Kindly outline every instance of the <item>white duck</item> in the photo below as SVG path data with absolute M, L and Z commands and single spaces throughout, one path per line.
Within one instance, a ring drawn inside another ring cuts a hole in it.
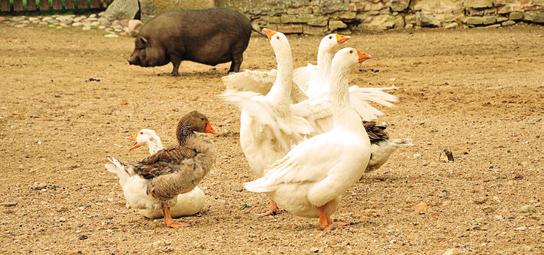
M 347 79 L 351 70 L 359 63 L 369 58 L 368 54 L 352 48 L 345 48 L 337 52 L 333 59 L 331 69 L 331 97 L 333 117 L 333 127 L 328 131 L 313 137 L 298 144 L 283 158 L 275 162 L 271 169 L 262 177 L 249 183 L 245 183 L 244 187 L 249 191 L 267 193 L 279 206 L 296 215 L 304 217 L 319 217 L 319 224 L 321 229 L 332 229 L 342 224 L 333 222 L 330 215 L 335 212 L 341 195 L 361 177 L 370 159 L 370 140 L 357 113 L 351 106 L 348 92 Z
M 236 91 L 228 88 L 222 95 L 223 99 L 238 106 L 241 110 L 240 129 L 240 141 L 242 150 L 249 164 L 253 175 L 258 178 L 264 175 L 265 171 L 272 163 L 285 155 L 291 148 L 295 144 L 302 140 L 304 136 L 310 134 L 313 130 L 311 126 L 304 118 L 294 115 L 291 109 L 291 102 L 290 95 L 292 87 L 292 77 L 293 65 L 290 45 L 284 34 L 267 29 L 262 30 L 268 37 L 275 54 L 278 68 L 277 75 L 273 85 L 269 92 L 264 96 L 258 93 L 249 91 Z M 275 214 L 278 210 L 277 205 L 272 201 L 270 205 L 270 210 L 261 215 Z
M 386 92 L 395 89 L 394 87 L 382 88 L 362 88 L 356 85 L 349 86 L 350 101 L 352 105 L 364 121 L 365 128 L 370 137 L 371 143 L 371 159 L 366 171 L 369 172 L 375 170 L 382 166 L 389 158 L 391 154 L 399 148 L 413 146 L 409 138 L 399 139 L 390 139 L 386 133 L 384 125 L 376 125 L 374 121 L 370 121 L 384 114 L 367 103 L 372 102 L 385 106 L 390 107 L 397 101 L 397 97 Z M 306 67 L 301 67 L 294 70 L 294 81 L 305 93 L 311 99 L 319 99 L 328 98 L 330 87 L 324 81 L 328 80 L 328 76 L 332 60 L 336 46 L 345 42 L 351 38 L 338 35 L 331 34 L 326 36 L 321 40 L 318 51 L 317 66 L 310 64 Z M 307 118 L 312 122 L 317 132 L 323 132 L 329 129 L 331 125 L 331 119 L 322 111 L 317 114 L 313 113 L 306 113 Z M 324 107 L 320 101 L 311 100 L 307 102 L 312 102 L 310 107 L 302 107 L 316 110 Z
M 326 83 L 335 49 L 339 45 L 348 41 L 350 37 L 337 34 L 329 34 L 322 38 L 319 45 L 317 57 L 317 65 L 309 64 L 307 66 L 294 69 L 293 80 L 297 86 L 293 86 L 291 96 L 294 101 L 299 103 L 291 107 L 295 114 L 306 118 L 312 125 L 314 129 L 314 135 L 325 132 L 331 128 L 332 124 L 329 96 L 329 87 Z M 394 89 L 394 87 L 382 88 L 362 88 L 356 85 L 349 86 L 351 103 L 359 114 L 365 120 L 372 120 L 384 114 L 369 104 L 370 101 L 390 108 L 397 101 L 397 97 L 386 92 Z M 262 71 L 248 70 L 223 77 L 223 81 L 228 89 L 250 91 L 267 94 L 276 78 L 278 72 L 274 69 L 269 71 Z M 379 139 L 371 139 L 372 147 L 372 158 L 367 170 L 372 171 L 377 169 L 387 161 L 392 153 L 398 148 L 412 146 L 410 138 L 389 140 L 389 137 L 381 135 Z M 373 130 L 367 129 L 368 134 Z
M 299 67 L 294 70 L 293 80 L 302 91 L 304 91 L 307 96 L 311 98 L 316 98 L 328 95 L 329 87 L 320 85 L 324 82 L 327 81 L 331 63 L 336 47 L 348 41 L 351 37 L 337 34 L 329 34 L 322 38 L 318 47 L 317 60 L 317 65 L 309 64 L 304 67 Z
M 295 69 L 293 75 L 293 81 L 298 86 L 293 86 L 293 90 L 291 96 L 295 102 L 301 102 L 307 99 L 328 99 L 329 87 L 325 84 L 329 73 L 331 63 L 336 47 L 348 41 L 350 37 L 337 34 L 329 34 L 322 38 L 319 45 L 317 57 L 317 65 L 309 64 L 306 66 Z M 351 103 L 362 118 L 367 121 L 375 119 L 384 114 L 368 103 L 373 102 L 390 108 L 397 101 L 397 97 L 386 92 L 395 88 L 394 87 L 382 88 L 364 88 L 354 85 L 349 87 L 350 93 Z M 264 94 L 268 93 L 275 79 L 277 74 L 276 70 L 265 71 L 245 70 L 244 71 L 226 76 L 222 79 L 228 89 L 233 89 L 247 91 L 252 91 Z M 311 103 L 316 105 L 316 102 Z
M 163 213 L 158 204 L 158 201 L 147 195 L 146 189 L 147 181 L 138 175 L 135 175 L 125 178 L 126 173 L 119 172 L 116 168 L 109 167 L 109 169 L 107 164 L 106 168 L 111 172 L 117 174 L 125 196 L 127 208 L 154 208 L 152 209 L 143 209 L 139 210 L 140 214 L 147 218 L 153 219 L 162 218 Z M 197 186 L 191 191 L 177 196 L 177 203 L 171 209 L 172 217 L 177 218 L 185 216 L 193 215 L 201 211 L 205 204 L 206 197 L 203 191 Z M 164 148 L 162 144 L 161 139 L 154 130 L 148 129 L 141 129 L 134 140 L 135 143 L 128 149 L 131 151 L 139 147 L 147 145 L 150 155 L 154 154 L 158 151 Z M 138 206 L 145 203 L 150 204 L 157 204 L 154 206 Z

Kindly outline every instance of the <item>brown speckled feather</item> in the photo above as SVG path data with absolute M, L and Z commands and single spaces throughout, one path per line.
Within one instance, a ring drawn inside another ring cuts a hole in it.
M 184 160 L 192 158 L 196 156 L 196 150 L 183 146 L 178 145 L 174 147 L 161 150 L 152 155 L 145 158 L 141 160 L 136 164 L 135 163 L 134 171 L 141 176 L 146 179 L 150 179 L 166 174 L 173 173 L 179 170 L 180 165 L 182 162 Z
M 386 126 L 381 125 L 377 125 L 376 122 L 372 121 L 363 121 L 363 124 L 368 135 L 370 139 L 371 144 L 376 144 L 383 141 L 387 141 L 389 138 L 386 132 L 385 133 Z
M 195 152 L 195 156 L 189 159 L 185 159 L 178 163 L 165 163 L 159 167 L 162 174 L 153 178 L 147 189 L 147 193 L 160 200 L 165 201 L 174 198 L 179 194 L 191 191 L 202 179 L 210 170 L 215 162 L 215 151 L 210 140 L 200 138 L 196 135 L 194 135 L 186 140 L 186 146 Z

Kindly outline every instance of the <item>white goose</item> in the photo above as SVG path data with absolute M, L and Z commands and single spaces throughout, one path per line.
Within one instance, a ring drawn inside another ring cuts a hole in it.
M 342 44 L 348 41 L 350 37 L 337 34 L 329 34 L 321 39 L 318 50 L 317 65 L 309 64 L 306 66 L 295 69 L 293 75 L 293 81 L 298 86 L 294 86 L 291 96 L 295 102 L 301 102 L 307 99 L 323 99 L 328 100 L 329 89 L 326 82 L 334 52 L 338 45 Z M 375 119 L 384 114 L 369 103 L 370 101 L 383 106 L 390 107 L 397 101 L 397 97 L 386 92 L 395 88 L 392 87 L 384 88 L 362 88 L 356 85 L 349 87 L 350 93 L 351 103 L 362 118 L 367 121 Z M 242 72 L 232 74 L 224 77 L 223 81 L 228 89 L 259 92 L 258 93 L 265 94 L 269 91 L 277 74 L 277 70 L 264 71 L 246 70 Z M 320 104 L 314 101 L 310 104 L 315 105 Z
M 327 81 L 331 63 L 336 47 L 348 41 L 351 37 L 337 34 L 329 34 L 322 38 L 318 47 L 317 60 L 317 65 L 309 64 L 304 67 L 299 67 L 294 70 L 293 80 L 302 91 L 304 91 L 307 96 L 311 98 L 317 98 L 325 96 L 328 96 L 329 86 L 324 86 L 321 84 Z
M 319 224 L 321 229 L 332 229 L 341 225 L 341 223 L 332 223 L 331 214 L 335 212 L 341 195 L 361 177 L 370 159 L 370 142 L 358 114 L 351 106 L 348 92 L 347 79 L 351 70 L 359 63 L 369 58 L 368 54 L 352 48 L 345 48 L 336 53 L 332 62 L 331 73 L 331 96 L 333 119 L 333 127 L 328 131 L 313 137 L 298 144 L 283 158 L 275 162 L 271 169 L 262 177 L 254 181 L 245 183 L 244 187 L 249 191 L 267 193 L 279 206 L 296 215 L 304 217 L 319 217 Z
M 241 110 L 240 129 L 240 141 L 242 150 L 249 164 L 253 175 L 258 178 L 264 175 L 265 171 L 272 163 L 285 155 L 291 148 L 295 144 L 302 140 L 304 136 L 313 132 L 311 125 L 303 118 L 292 113 L 290 96 L 292 87 L 292 77 L 293 65 L 290 45 L 284 34 L 267 29 L 262 29 L 267 35 L 275 54 L 278 68 L 277 75 L 273 85 L 269 92 L 264 96 L 258 93 L 249 91 L 236 91 L 232 89 L 228 89 L 221 95 L 223 99 L 238 106 Z M 277 205 L 272 201 L 270 205 L 270 210 L 261 215 L 273 214 L 278 211 Z
M 138 175 L 133 175 L 127 178 L 120 172 L 113 168 L 109 167 L 107 163 L 106 168 L 111 172 L 117 174 L 125 196 L 127 208 L 156 208 L 139 210 L 140 214 L 147 218 L 154 219 L 163 217 L 163 213 L 157 201 L 146 193 L 147 181 Z M 171 209 L 172 217 L 177 218 L 185 216 L 193 215 L 201 211 L 205 204 L 206 197 L 204 193 L 199 187 L 195 187 L 192 191 L 178 195 L 177 202 Z M 136 142 L 128 149 L 131 151 L 139 147 L 147 145 L 150 155 L 154 154 L 158 151 L 164 148 L 162 144 L 161 139 L 154 130 L 148 129 L 141 129 L 134 140 Z M 149 205 L 147 206 L 138 206 L 140 205 Z

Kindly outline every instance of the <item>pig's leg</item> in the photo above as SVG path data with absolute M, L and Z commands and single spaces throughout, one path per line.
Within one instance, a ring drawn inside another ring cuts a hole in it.
M 231 72 L 238 72 L 240 71 L 240 67 L 243 60 L 243 53 L 234 53 L 232 57 L 232 60 L 231 65 L 229 70 L 229 74 Z
M 172 65 L 173 63 L 173 68 L 172 73 L 171 71 L 172 76 L 179 76 L 179 69 L 181 62 L 181 58 L 176 57 L 174 56 L 170 56 Z

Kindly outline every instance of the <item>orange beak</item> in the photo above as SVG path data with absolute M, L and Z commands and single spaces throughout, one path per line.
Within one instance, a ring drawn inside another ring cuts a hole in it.
M 275 31 L 270 29 L 264 28 L 263 27 L 262 32 L 265 33 L 269 40 L 273 37 L 272 36 L 277 32 Z
M 129 147 L 128 151 L 131 152 L 133 150 L 138 148 L 142 146 L 142 144 L 135 143 L 135 144 L 130 147 Z
M 142 144 L 138 144 L 136 141 L 136 140 L 135 136 L 131 135 L 130 135 L 128 139 L 133 142 L 135 143 L 130 147 L 129 148 L 128 150 L 129 152 L 133 150 L 142 146 Z
M 358 49 L 357 51 L 358 57 L 358 62 L 361 63 L 366 60 L 370 59 L 371 57 L 368 53 L 361 51 L 363 50 Z
M 208 122 L 205 127 L 204 132 L 207 133 L 215 134 L 215 131 L 212 126 L 210 122 Z
M 336 39 L 338 44 L 342 44 L 348 41 L 351 37 L 349 36 L 347 36 L 336 34 Z

